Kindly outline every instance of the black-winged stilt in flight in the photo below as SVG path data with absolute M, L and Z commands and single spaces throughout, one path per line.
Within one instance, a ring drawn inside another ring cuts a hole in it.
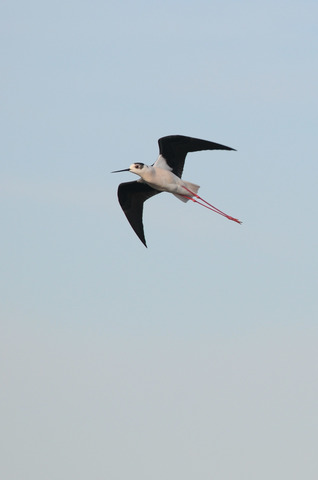
M 171 135 L 159 139 L 159 155 L 155 163 L 151 167 L 139 162 L 131 164 L 129 168 L 112 172 L 116 173 L 125 171 L 129 171 L 140 176 L 139 180 L 120 184 L 118 188 L 118 200 L 130 224 L 141 241 L 147 247 L 145 239 L 142 218 L 144 202 L 153 196 L 164 191 L 171 193 L 184 202 L 191 200 L 238 223 L 241 223 L 238 219 L 231 217 L 215 207 L 197 195 L 200 186 L 181 179 L 185 160 L 187 153 L 192 152 L 206 150 L 235 150 L 235 149 L 219 144 L 213 142 L 190 137 L 178 135 Z

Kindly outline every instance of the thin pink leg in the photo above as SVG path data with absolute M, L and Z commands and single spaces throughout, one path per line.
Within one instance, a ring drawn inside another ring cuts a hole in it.
M 184 186 L 183 187 L 193 196 L 197 198 L 195 199 L 186 195 L 183 195 L 190 200 L 215 212 L 237 223 L 241 224 L 242 222 L 235 218 L 223 212 L 217 208 L 212 205 L 208 202 L 195 193 L 191 191 Z M 198 200 L 200 200 L 205 203 L 203 203 L 199 202 Z

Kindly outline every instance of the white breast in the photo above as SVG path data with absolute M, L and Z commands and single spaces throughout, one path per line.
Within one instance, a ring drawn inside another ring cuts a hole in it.
M 177 188 L 184 183 L 182 180 L 170 171 L 162 168 L 154 167 L 149 167 L 145 172 L 142 177 L 145 182 L 152 187 L 157 190 L 161 191 L 165 191 L 173 193 L 177 193 L 179 189 Z

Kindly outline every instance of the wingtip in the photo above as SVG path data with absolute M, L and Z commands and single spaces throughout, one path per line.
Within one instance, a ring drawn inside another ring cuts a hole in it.
M 146 242 L 144 235 L 140 235 L 136 232 L 135 232 L 137 235 L 139 239 L 146 248 L 148 248 Z

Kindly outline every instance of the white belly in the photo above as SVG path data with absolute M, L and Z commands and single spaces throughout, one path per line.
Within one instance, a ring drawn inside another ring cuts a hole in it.
M 196 195 L 200 187 L 196 184 L 183 180 L 174 174 L 170 171 L 159 167 L 155 167 L 151 166 L 146 169 L 140 174 L 138 174 L 142 177 L 142 181 L 146 183 L 151 187 L 161 192 L 168 192 L 174 194 L 178 198 L 184 202 L 188 201 L 189 197 L 192 197 Z
M 147 171 L 145 175 L 143 175 L 143 180 L 150 186 L 155 189 L 159 191 L 166 191 L 171 193 L 175 193 L 184 194 L 185 192 L 184 188 L 181 187 L 184 185 L 184 181 L 171 172 L 167 170 L 159 168 L 152 168 L 151 170 Z

